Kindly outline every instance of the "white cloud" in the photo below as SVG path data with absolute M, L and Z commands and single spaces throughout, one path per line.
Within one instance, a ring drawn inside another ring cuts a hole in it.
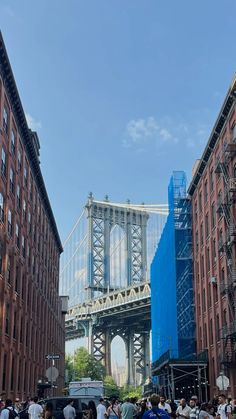
M 40 121 L 38 121 L 28 113 L 26 113 L 26 117 L 27 123 L 30 129 L 34 131 L 36 131 L 40 129 L 41 129 L 42 125 Z
M 200 124 L 196 121 L 190 122 L 174 120 L 167 116 L 163 117 L 158 122 L 152 115 L 146 119 L 142 118 L 130 120 L 126 126 L 125 133 L 122 143 L 123 147 L 127 148 L 131 148 L 135 150 L 135 152 L 140 153 L 150 151 L 150 147 L 154 147 L 158 154 L 165 152 L 167 146 L 181 144 L 188 148 L 196 147 L 207 141 L 208 137 L 208 128 L 205 124 Z

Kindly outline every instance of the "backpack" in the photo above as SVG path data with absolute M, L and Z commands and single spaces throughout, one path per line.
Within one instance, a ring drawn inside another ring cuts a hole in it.
M 6 408 L 9 412 L 9 419 L 16 419 L 14 418 L 18 417 L 18 413 L 13 409 L 15 408 L 12 409 Z
M 231 404 L 227 403 L 229 404 L 226 404 L 225 409 L 225 413 L 227 417 L 227 413 L 232 413 L 232 408 Z M 227 412 L 227 408 L 230 407 L 230 412 Z

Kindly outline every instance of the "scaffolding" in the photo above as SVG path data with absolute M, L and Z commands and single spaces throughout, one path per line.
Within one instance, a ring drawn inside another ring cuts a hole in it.
M 193 394 L 198 396 L 198 400 L 201 402 L 208 400 L 209 392 L 209 387 L 207 379 L 208 371 L 208 358 L 207 351 L 198 356 L 192 356 L 191 360 L 180 358 L 176 359 L 171 356 L 171 352 L 168 351 L 162 355 L 158 361 L 152 364 L 152 373 L 157 379 L 153 381 L 154 391 L 164 396 L 167 398 L 172 400 L 184 398 L 187 400 L 190 399 Z
M 221 336 L 224 341 L 224 349 L 221 360 L 221 364 L 225 367 L 226 371 L 236 367 L 236 303 L 235 299 L 236 295 L 236 262 L 235 258 L 236 254 L 236 221 L 235 217 L 236 213 L 236 165 L 233 166 L 232 160 L 236 155 L 236 126 L 233 126 L 231 130 L 231 135 L 229 141 L 224 144 L 222 153 L 216 165 L 215 171 L 218 175 L 223 177 L 224 187 L 224 192 L 218 194 L 217 210 L 218 214 L 224 217 L 225 227 L 225 238 L 221 229 L 219 236 L 219 254 L 226 257 L 227 275 L 222 275 L 220 283 L 220 288 L 221 294 L 227 296 L 230 314 L 230 323 L 224 325 L 221 332 Z

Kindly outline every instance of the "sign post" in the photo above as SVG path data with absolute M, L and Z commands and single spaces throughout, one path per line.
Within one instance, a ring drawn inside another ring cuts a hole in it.
M 55 366 L 55 360 L 59 360 L 60 359 L 60 355 L 56 354 L 49 354 L 45 356 L 46 360 L 51 360 L 51 367 L 48 368 L 46 372 L 46 375 L 49 380 L 51 383 L 51 387 L 52 397 L 53 395 L 53 382 L 57 379 L 59 374 L 58 370 Z

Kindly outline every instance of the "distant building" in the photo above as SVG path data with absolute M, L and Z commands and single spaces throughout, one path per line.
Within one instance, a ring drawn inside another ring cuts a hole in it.
M 209 384 L 211 397 L 219 391 L 216 385 L 216 379 L 221 373 L 229 377 L 230 384 L 227 394 L 236 395 L 236 246 L 236 76 L 233 81 L 226 95 L 224 102 L 211 133 L 210 137 L 194 175 L 188 191 L 192 201 L 194 275 L 197 340 L 197 350 L 199 354 L 208 349 L 209 355 Z
M 64 317 L 62 313 L 61 301 L 58 294 L 59 278 L 59 259 L 62 248 L 56 225 L 41 172 L 39 160 L 39 142 L 37 134 L 29 129 L 26 120 L 1 33 L 0 34 L 0 190 L 0 349 L 0 394 L 5 392 L 7 396 L 13 399 L 17 396 L 23 399 L 36 393 L 38 381 L 44 379 L 46 370 L 51 364 L 45 359 L 46 355 L 54 353 L 60 355 L 60 360 L 55 362 L 60 374 L 57 381 L 58 389 L 60 393 L 63 385 L 64 365 Z
M 174 171 L 170 181 L 168 192 L 169 214 L 151 266 L 151 307 L 152 317 L 152 356 L 153 366 L 152 371 L 154 376 L 157 376 L 160 390 L 165 393 L 167 397 L 174 398 L 178 398 L 184 395 L 187 397 L 187 393 L 182 394 L 180 389 L 179 394 L 171 392 L 169 392 L 167 382 L 172 380 L 172 388 L 174 385 L 171 367 L 169 366 L 170 360 L 191 360 L 196 356 L 195 341 L 195 326 L 193 298 L 192 251 L 191 203 L 186 194 L 186 176 L 184 172 L 180 171 Z M 186 369 L 186 374 L 191 371 L 181 366 L 182 370 Z M 162 368 L 163 364 L 165 369 L 164 374 Z M 167 370 L 169 375 L 164 377 Z

